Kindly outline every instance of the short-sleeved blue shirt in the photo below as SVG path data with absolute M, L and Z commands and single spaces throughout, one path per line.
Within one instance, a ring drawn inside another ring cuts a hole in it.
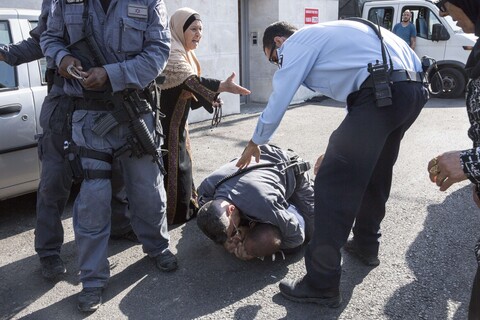
M 393 33 L 394 33 L 401 38 L 408 44 L 411 45 L 411 37 L 416 37 L 416 30 L 415 26 L 411 23 L 409 23 L 405 28 L 401 23 L 397 23 L 394 27 L 393 29 Z

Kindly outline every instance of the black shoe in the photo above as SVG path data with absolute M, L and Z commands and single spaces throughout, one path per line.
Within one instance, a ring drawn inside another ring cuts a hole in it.
M 378 256 L 370 253 L 368 253 L 364 250 L 352 239 L 347 241 L 343 248 L 348 252 L 354 255 L 363 263 L 368 266 L 378 266 L 380 263 Z
M 88 287 L 83 289 L 78 296 L 78 309 L 83 312 L 94 312 L 99 308 L 102 303 L 102 297 L 103 287 Z
M 64 263 L 60 257 L 59 255 L 52 255 L 50 256 L 42 257 L 41 256 L 40 261 L 42 268 L 42 273 L 43 277 L 48 279 L 52 279 L 62 274 L 66 273 L 66 268 Z
M 342 299 L 338 288 L 332 289 L 320 289 L 314 288 L 308 284 L 304 278 L 297 280 L 284 280 L 280 282 L 279 286 L 281 294 L 286 298 L 293 301 L 303 303 L 315 303 L 319 305 L 328 307 L 332 308 L 336 308 L 340 306 Z
M 139 241 L 136 235 L 133 230 L 130 230 L 126 232 L 121 234 L 112 234 L 110 235 L 110 239 L 115 240 L 127 240 L 135 243 L 139 243 Z
M 175 270 L 179 267 L 178 266 L 177 260 L 174 254 L 168 249 L 167 249 L 159 255 L 155 257 L 154 257 L 156 264 L 157 268 L 163 271 L 167 272 Z

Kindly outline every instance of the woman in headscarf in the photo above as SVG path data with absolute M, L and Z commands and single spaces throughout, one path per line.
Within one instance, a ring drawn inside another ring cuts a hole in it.
M 248 95 L 250 91 L 234 83 L 235 73 L 223 81 L 201 77 L 201 68 L 194 51 L 198 46 L 202 36 L 202 22 L 198 13 L 189 8 L 180 8 L 170 17 L 170 29 L 172 36 L 171 51 L 167 65 L 162 74 L 166 80 L 161 86 L 161 111 L 167 116 L 160 120 L 166 137 L 164 146 L 168 151 L 164 158 L 164 164 L 167 171 L 165 178 L 165 183 L 167 195 L 167 218 L 169 224 L 175 224 L 184 223 L 195 216 L 198 208 L 196 191 L 193 183 L 191 154 L 187 120 L 190 108 L 195 109 L 203 107 L 210 113 L 221 108 L 222 103 L 218 96 L 220 92 L 229 92 L 235 94 Z
M 480 38 L 476 43 L 467 61 L 465 69 L 470 80 L 467 85 L 466 102 L 467 111 L 469 119 L 471 125 L 468 131 L 468 135 L 473 142 L 473 148 L 461 151 L 453 151 L 447 152 L 434 158 L 429 162 L 428 167 L 431 181 L 436 183 L 440 188 L 441 191 L 445 191 L 454 183 L 468 179 L 473 183 L 473 199 L 480 209 Z M 480 36 L 480 0 L 442 0 L 437 2 L 441 16 L 445 16 L 450 15 L 457 24 L 466 33 L 475 33 L 476 36 Z M 468 319 L 471 320 L 475 319 L 480 320 L 480 238 L 475 247 L 475 251 L 478 265 L 476 275 L 473 284 L 469 309 Z

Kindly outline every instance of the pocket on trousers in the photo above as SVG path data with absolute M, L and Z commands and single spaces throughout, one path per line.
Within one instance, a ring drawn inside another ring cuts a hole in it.
M 92 128 L 95 122 L 104 112 L 94 112 L 81 110 L 79 111 L 75 111 L 72 117 L 72 139 L 77 145 L 85 147 L 89 149 L 97 150 L 101 151 L 104 150 L 109 149 L 108 141 L 104 138 L 94 133 L 91 128 Z

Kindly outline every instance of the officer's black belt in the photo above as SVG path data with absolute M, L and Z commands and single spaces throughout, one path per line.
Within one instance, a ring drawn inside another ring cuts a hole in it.
M 115 108 L 114 107 L 113 103 L 109 100 L 84 99 L 82 98 L 75 98 L 74 100 L 75 110 L 101 111 L 111 111 Z
M 389 74 L 390 80 L 391 83 L 402 82 L 420 82 L 420 83 L 424 82 L 424 76 L 422 72 L 418 72 L 405 70 L 394 70 Z M 371 76 L 370 76 L 361 84 L 360 89 L 370 88 L 374 88 L 373 80 Z
M 83 169 L 84 179 L 90 180 L 95 179 L 111 179 L 112 177 L 112 172 L 107 170 L 99 170 L 89 169 L 85 169 L 84 171 Z

